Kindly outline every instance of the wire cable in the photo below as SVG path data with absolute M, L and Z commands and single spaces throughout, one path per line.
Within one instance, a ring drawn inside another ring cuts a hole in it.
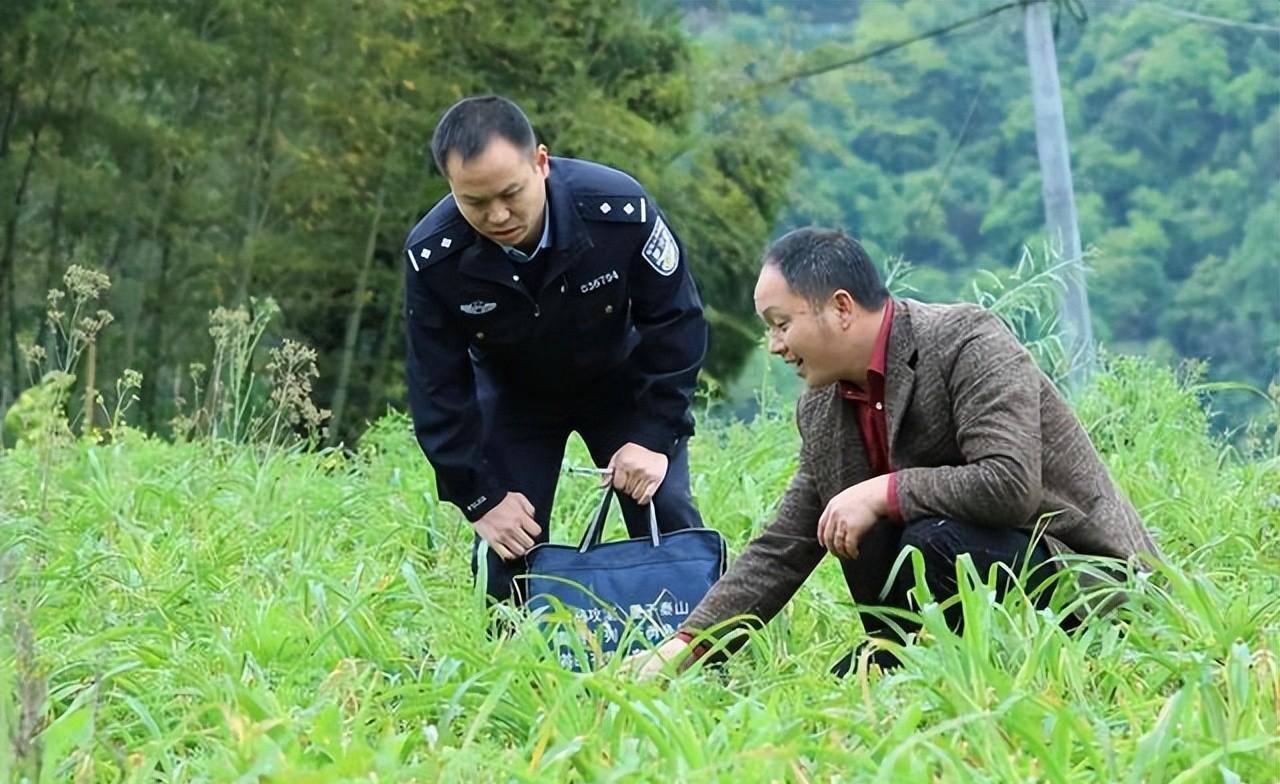
M 1029 0 L 1012 0 L 1001 5 L 989 9 L 971 17 L 936 28 L 915 36 L 883 45 L 864 53 L 832 63 L 804 68 L 770 79 L 755 82 L 751 86 L 755 92 L 761 92 L 799 80 L 819 75 L 864 62 L 918 42 L 941 36 L 973 24 L 1008 10 L 1026 5 Z

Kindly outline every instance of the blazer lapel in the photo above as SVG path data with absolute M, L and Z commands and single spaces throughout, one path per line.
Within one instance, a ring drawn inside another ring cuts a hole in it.
M 891 463 L 896 452 L 894 447 L 899 430 L 910 403 L 915 381 L 916 348 L 909 306 L 903 301 L 894 303 L 895 310 L 887 350 L 885 391 L 886 413 Z

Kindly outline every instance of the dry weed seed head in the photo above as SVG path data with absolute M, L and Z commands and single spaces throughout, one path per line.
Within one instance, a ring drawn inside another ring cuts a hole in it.
M 39 367 L 47 358 L 47 353 L 44 347 L 34 344 L 24 344 L 20 348 L 24 358 L 27 363 L 34 367 Z
M 219 306 L 209 316 L 209 333 L 214 339 L 216 344 L 223 344 L 234 340 L 248 330 L 250 319 L 248 311 L 243 308 L 230 309 Z
M 110 287 L 110 280 L 107 274 L 76 265 L 71 265 L 63 276 L 63 282 L 66 287 L 76 299 L 83 301 L 97 298 Z
M 47 303 L 46 318 L 51 322 L 55 322 L 59 321 L 65 316 L 60 307 L 63 299 L 65 299 L 65 293 L 58 289 L 50 289 L 47 294 Z
M 330 410 L 317 408 L 309 397 L 312 391 L 312 380 L 320 375 L 316 363 L 317 353 L 315 349 L 294 340 L 286 339 L 281 346 L 268 351 L 271 359 L 266 368 L 273 378 L 273 388 L 269 396 L 281 417 L 291 425 L 303 424 L 310 430 L 317 428 L 330 414 Z
M 94 342 L 99 332 L 114 320 L 114 316 L 108 311 L 99 309 L 94 316 L 87 316 L 81 319 L 77 327 L 72 333 L 73 337 L 84 342 Z

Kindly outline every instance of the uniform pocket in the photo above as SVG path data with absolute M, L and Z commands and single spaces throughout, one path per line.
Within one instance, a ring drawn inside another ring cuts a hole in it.
M 528 332 L 527 322 L 531 316 L 531 308 L 514 296 L 489 290 L 465 290 L 459 295 L 456 313 L 470 343 L 481 348 L 518 342 L 520 338 Z
M 593 331 L 619 323 L 626 318 L 629 306 L 625 283 L 617 271 L 609 270 L 597 276 L 584 279 L 571 279 L 567 281 L 568 308 L 573 319 L 574 327 L 580 331 Z

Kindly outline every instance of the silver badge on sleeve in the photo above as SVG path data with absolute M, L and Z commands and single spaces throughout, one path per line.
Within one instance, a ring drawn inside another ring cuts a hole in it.
M 669 276 L 674 273 L 678 266 L 680 252 L 674 237 L 662 218 L 658 217 L 642 251 L 645 260 L 660 274 L 664 276 Z

